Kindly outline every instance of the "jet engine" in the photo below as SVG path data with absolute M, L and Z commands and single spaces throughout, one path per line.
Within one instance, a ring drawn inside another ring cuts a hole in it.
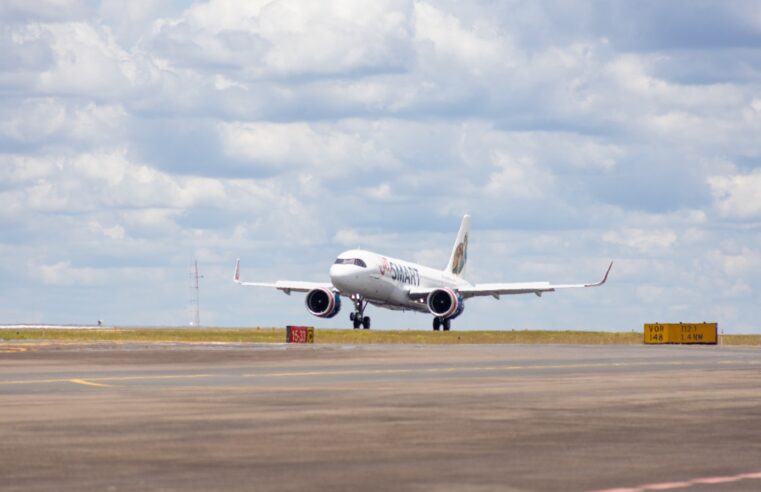
M 305 302 L 307 310 L 313 315 L 323 318 L 331 318 L 338 314 L 340 310 L 341 299 L 339 294 L 327 288 L 316 288 L 309 291 L 306 296 Z
M 428 296 L 427 301 L 427 305 L 429 310 L 433 315 L 443 319 L 453 319 L 460 315 L 464 309 L 464 304 L 462 296 L 451 289 L 447 288 L 442 288 L 431 291 Z

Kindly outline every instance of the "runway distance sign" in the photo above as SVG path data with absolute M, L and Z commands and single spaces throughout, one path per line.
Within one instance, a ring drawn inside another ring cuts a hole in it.
M 652 324 L 644 324 L 644 344 L 717 344 L 717 339 L 718 323 L 654 323 Z
M 296 326 L 288 325 L 286 328 L 286 343 L 314 343 L 314 327 L 308 326 Z

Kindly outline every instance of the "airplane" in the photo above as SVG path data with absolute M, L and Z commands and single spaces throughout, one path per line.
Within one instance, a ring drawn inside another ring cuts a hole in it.
M 293 292 L 306 293 L 305 303 L 308 313 L 321 318 L 333 318 L 340 312 L 342 295 L 353 303 L 354 310 L 349 317 L 354 329 L 370 329 L 372 319 L 364 314 L 368 304 L 392 310 L 412 310 L 433 315 L 433 331 L 449 331 L 453 320 L 462 314 L 465 300 L 472 297 L 489 296 L 499 299 L 501 295 L 532 294 L 540 296 L 544 293 L 563 289 L 596 287 L 605 284 L 613 264 L 610 263 L 602 279 L 596 283 L 580 284 L 552 284 L 548 282 L 494 283 L 471 284 L 462 277 L 468 257 L 467 253 L 470 224 L 470 215 L 464 215 L 449 260 L 443 271 L 360 249 L 349 250 L 339 254 L 329 271 L 330 282 L 313 282 L 280 280 L 273 283 L 255 282 L 244 282 L 240 280 L 240 259 L 236 260 L 233 281 L 242 286 L 267 287 L 277 289 L 289 295 Z

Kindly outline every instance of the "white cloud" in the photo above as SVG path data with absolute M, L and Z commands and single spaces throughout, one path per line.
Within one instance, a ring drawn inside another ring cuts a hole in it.
M 218 90 L 223 91 L 232 88 L 237 88 L 245 90 L 248 90 L 248 87 L 244 84 L 230 79 L 222 75 L 218 74 L 214 77 L 214 87 Z
M 121 225 L 117 224 L 110 227 L 104 226 L 98 222 L 93 220 L 89 222 L 90 229 L 98 233 L 99 233 L 108 238 L 117 240 L 124 239 L 125 235 L 125 229 Z
M 377 147 L 372 140 L 359 136 L 356 131 L 366 131 L 362 124 L 355 126 L 349 121 L 347 129 L 321 124 L 295 123 L 284 124 L 276 123 L 249 123 L 233 122 L 219 125 L 220 137 L 226 153 L 231 157 L 259 165 L 279 167 L 315 167 L 320 169 L 322 175 L 335 175 L 354 165 L 360 159 L 365 167 L 392 167 L 396 165 L 395 160 L 382 149 Z
M 101 0 L 96 12 L 101 20 L 109 26 L 122 43 L 123 46 L 132 46 L 143 36 L 150 33 L 154 20 L 172 14 L 172 3 L 161 0 L 131 0 L 127 2 L 120 0 Z
M 4 211 L 9 218 L 22 211 L 44 214 L 96 214 L 104 210 L 114 210 L 118 212 L 114 219 L 121 223 L 90 228 L 108 237 L 123 236 L 123 230 L 149 230 L 165 234 L 178 233 L 176 221 L 180 219 L 183 211 L 212 208 L 237 213 L 240 209 L 251 213 L 262 213 L 275 207 L 268 225 L 276 224 L 284 234 L 298 235 L 290 226 L 304 227 L 301 221 L 283 220 L 283 215 L 302 215 L 305 222 L 310 216 L 294 198 L 275 184 L 261 184 L 248 180 L 227 180 L 188 176 L 176 176 L 130 161 L 124 149 L 77 155 L 71 158 L 54 158 L 34 160 L 19 157 L 11 160 L 5 175 L 22 185 L 10 192 L 1 192 L 7 205 Z
M 659 305 L 666 302 L 669 307 L 661 311 L 661 315 L 666 314 L 673 314 L 674 311 L 684 311 L 691 301 L 695 301 L 696 293 L 688 288 L 684 287 L 665 287 L 661 285 L 646 284 L 637 287 L 636 292 L 637 298 L 642 302 L 648 305 Z M 663 322 L 664 320 L 658 320 L 656 314 L 656 319 L 649 319 L 648 322 Z M 694 314 L 689 315 L 694 317 Z
M 339 229 L 332 238 L 333 242 L 343 247 L 350 248 L 359 248 L 377 250 L 384 247 L 388 248 L 399 240 L 399 236 L 394 233 L 369 233 L 365 231 L 361 231 L 356 229 Z
M 45 177 L 56 167 L 56 163 L 51 160 L 38 157 L 18 155 L 13 157 L 5 155 L 0 157 L 2 164 L 0 167 L 0 182 L 7 184 L 15 184 L 27 183 Z
M 647 230 L 630 228 L 606 232 L 603 236 L 603 240 L 610 243 L 624 246 L 638 251 L 642 253 L 667 253 L 677 241 L 677 236 L 675 232 L 670 230 Z
M 558 131 L 531 132 L 527 131 L 515 132 L 499 131 L 483 125 L 469 125 L 462 131 L 474 134 L 471 138 L 478 138 L 485 145 L 502 149 L 502 153 L 510 153 L 528 156 L 537 161 L 538 167 L 555 169 L 559 171 L 577 170 L 582 171 L 587 170 L 603 172 L 608 172 L 614 169 L 621 158 L 626 156 L 626 151 L 618 145 L 613 143 L 607 143 L 598 137 Z
M 365 1 L 332 0 L 318 3 L 287 0 L 248 2 L 244 5 L 231 0 L 213 0 L 191 6 L 180 19 L 163 21 L 156 25 L 153 44 L 171 57 L 187 63 L 191 57 L 206 61 L 223 62 L 237 66 L 250 78 L 274 76 L 301 75 L 326 75 L 348 73 L 359 70 L 382 71 L 399 69 L 406 61 L 397 55 L 408 49 L 410 30 L 411 2 L 403 0 Z
M 108 31 L 83 22 L 40 25 L 32 28 L 41 36 L 48 33 L 52 38 L 51 48 L 55 56 L 55 65 L 40 74 L 38 83 L 41 91 L 50 94 L 67 94 L 87 96 L 102 96 L 115 97 L 129 91 L 138 80 L 139 70 L 135 59 L 118 45 Z
M 511 59 L 513 54 L 490 25 L 485 22 L 467 29 L 458 18 L 444 11 L 429 3 L 418 1 L 415 5 L 415 37 L 419 44 L 431 43 L 437 56 L 450 61 L 456 60 L 459 64 L 477 69 L 490 67 L 495 64 L 503 65 L 515 65 L 515 60 Z
M 110 286 L 138 281 L 146 284 L 154 282 L 161 282 L 165 280 L 163 273 L 160 269 L 138 268 L 117 268 L 99 269 L 88 267 L 80 267 L 72 266 L 70 262 L 59 262 L 54 264 L 29 265 L 33 277 L 39 277 L 43 284 L 54 286 L 85 286 L 106 285 Z
M 118 17 L 127 20 L 133 24 L 149 22 L 155 17 L 161 6 L 163 0 L 132 0 L 125 2 L 118 0 L 102 0 L 98 8 L 99 14 L 107 18 Z
M 32 2 L 21 0 L 4 0 L 0 5 L 0 19 L 21 20 L 59 20 L 70 19 L 84 16 L 87 11 L 86 0 L 39 0 Z
M 355 230 L 346 229 L 342 229 L 337 231 L 334 237 L 334 241 L 342 245 L 347 246 L 358 247 L 361 243 L 362 240 L 360 234 Z
M 527 199 L 542 200 L 552 188 L 554 184 L 554 178 L 552 174 L 540 168 L 531 158 L 523 157 L 515 157 L 502 152 L 497 152 L 493 160 L 499 170 L 490 176 L 485 190 L 494 195 Z
M 364 188 L 365 191 L 368 196 L 377 200 L 384 201 L 392 201 L 396 198 L 391 188 L 391 186 L 387 181 L 376 186 Z
M 147 166 L 129 162 L 125 150 L 114 151 L 81 155 L 65 164 L 61 177 L 52 184 L 58 192 L 68 195 L 69 206 L 76 207 L 77 202 L 90 202 L 92 207 L 113 206 L 145 208 L 158 206 L 162 207 L 185 208 L 201 203 L 211 203 L 224 197 L 224 189 L 217 180 L 188 177 L 174 177 Z
M 252 25 L 253 21 L 261 12 L 264 7 L 271 3 L 271 0 L 258 0 L 247 2 L 243 4 L 237 3 L 231 0 L 210 0 L 210 1 L 194 3 L 183 15 L 186 20 L 210 32 L 215 33 L 228 30 L 244 30 Z
M 742 247 L 738 252 L 729 252 L 718 250 L 713 250 L 708 253 L 708 259 L 719 266 L 725 274 L 734 277 L 746 278 L 751 276 L 755 276 L 761 273 L 761 252 L 755 249 L 751 249 L 747 247 Z M 746 284 L 745 290 L 749 289 Z
M 749 174 L 738 174 L 719 176 L 711 176 L 708 180 L 714 199 L 717 210 L 722 216 L 735 219 L 751 219 L 761 217 L 761 169 Z
M 83 104 L 71 103 L 51 97 L 21 100 L 0 122 L 0 135 L 22 143 L 37 143 L 43 145 L 62 140 L 70 140 L 89 143 L 113 140 L 121 134 L 121 130 L 126 122 L 128 115 L 122 105 L 110 104 L 100 105 L 91 101 Z

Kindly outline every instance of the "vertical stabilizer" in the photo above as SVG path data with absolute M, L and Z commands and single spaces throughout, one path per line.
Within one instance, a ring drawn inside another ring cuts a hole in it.
M 468 239 L 470 223 L 470 215 L 464 215 L 460 227 L 449 261 L 445 270 L 448 273 L 460 276 L 464 270 L 467 260 Z

